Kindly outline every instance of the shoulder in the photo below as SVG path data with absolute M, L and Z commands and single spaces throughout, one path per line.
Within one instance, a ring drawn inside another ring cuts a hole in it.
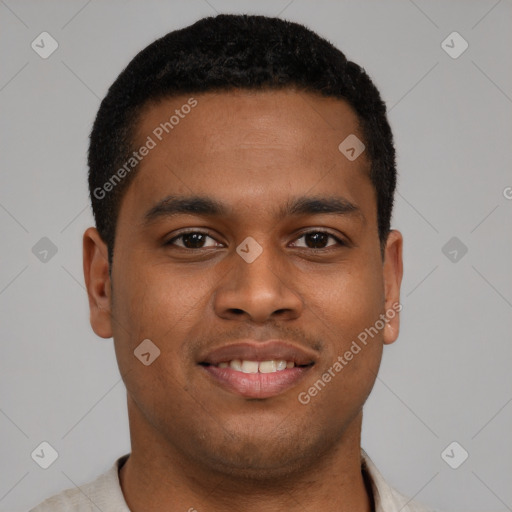
M 101 509 L 104 512 L 129 512 L 120 486 L 118 472 L 120 466 L 127 459 L 128 455 L 124 455 L 115 461 L 112 467 L 106 472 L 99 476 L 94 480 L 79 487 L 67 489 L 45 500 L 34 508 L 28 512 L 68 512 L 72 511 L 89 512 L 96 512 Z

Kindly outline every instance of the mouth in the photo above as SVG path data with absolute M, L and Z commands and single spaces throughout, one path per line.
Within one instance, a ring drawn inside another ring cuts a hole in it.
M 244 342 L 222 347 L 211 352 L 198 363 L 207 373 L 214 383 L 226 390 L 246 398 L 261 399 L 268 398 L 282 394 L 295 386 L 314 365 L 317 358 L 317 354 L 280 341 L 256 342 L 250 340 Z

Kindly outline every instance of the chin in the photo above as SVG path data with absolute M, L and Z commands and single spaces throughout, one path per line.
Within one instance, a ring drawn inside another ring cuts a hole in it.
M 226 430 L 219 438 L 214 439 L 211 433 L 206 436 L 202 436 L 189 444 L 194 449 L 194 454 L 189 452 L 188 456 L 197 459 L 205 469 L 236 480 L 252 481 L 255 485 L 259 483 L 272 486 L 272 481 L 282 481 L 288 477 L 296 478 L 301 474 L 309 473 L 312 467 L 329 452 L 336 440 L 330 438 L 324 433 L 304 435 L 305 429 L 296 427 L 292 432 L 288 424 L 288 428 L 275 428 L 270 432 L 239 432 L 230 436 Z

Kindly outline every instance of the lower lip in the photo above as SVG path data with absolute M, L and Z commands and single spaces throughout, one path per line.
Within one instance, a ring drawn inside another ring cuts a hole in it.
M 229 368 L 221 368 L 211 365 L 209 366 L 202 366 L 221 386 L 228 390 L 247 398 L 255 398 L 260 399 L 274 397 L 294 387 L 298 382 L 311 367 L 294 367 L 270 373 L 245 373 Z

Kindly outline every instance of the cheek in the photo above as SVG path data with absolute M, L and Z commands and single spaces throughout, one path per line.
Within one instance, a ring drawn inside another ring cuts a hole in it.
M 135 370 L 137 375 L 144 366 L 136 357 L 139 345 L 145 340 L 150 340 L 155 347 L 153 351 L 159 353 L 155 363 L 151 363 L 152 371 L 140 376 L 141 379 L 163 379 L 166 372 L 171 376 L 170 380 L 187 382 L 183 375 L 185 352 L 182 345 L 188 340 L 190 334 L 201 321 L 210 299 L 212 282 L 201 272 L 171 270 L 169 265 L 155 264 L 135 260 L 124 266 L 122 278 L 118 279 L 113 275 L 114 287 L 113 329 L 117 359 L 122 372 L 131 372 Z M 136 382 L 136 378 L 132 376 L 131 381 Z
M 383 313 L 384 296 L 382 279 L 378 271 L 378 261 L 373 270 L 367 266 L 352 266 L 350 270 L 333 275 L 324 281 L 324 289 L 310 297 L 310 303 L 315 305 L 315 314 L 311 316 L 311 320 L 326 337 L 326 354 L 319 372 L 320 378 L 329 383 L 325 386 L 324 400 L 343 411 L 353 410 L 354 415 L 372 389 L 378 370 L 382 355 L 383 323 L 379 316 Z
M 210 289 L 209 280 L 204 278 L 206 273 L 188 270 L 183 267 L 178 269 L 164 263 L 149 264 L 145 261 L 135 261 L 123 270 L 124 275 L 120 287 L 116 287 L 116 313 L 134 328 L 142 332 L 148 337 L 158 337 L 163 335 L 175 324 L 203 305 L 208 299 Z
M 325 415 L 325 421 L 332 421 L 328 414 L 336 414 L 339 420 L 333 424 L 352 419 L 358 414 L 372 389 L 377 375 L 382 355 L 383 344 L 382 339 L 382 329 L 374 329 L 382 311 L 382 294 L 379 282 L 371 278 L 351 274 L 337 280 L 338 288 L 332 286 L 328 297 L 317 297 L 317 305 L 325 304 L 325 309 L 318 308 L 321 313 L 311 317 L 326 338 L 325 343 L 325 356 L 318 368 L 317 379 L 310 388 L 301 390 L 306 393 L 305 400 L 310 399 L 316 415 Z M 327 407 L 331 412 L 323 411 Z
M 314 311 L 316 317 L 323 323 L 325 327 L 338 341 L 332 341 L 341 350 L 348 340 L 357 337 L 361 331 L 374 324 L 383 310 L 384 299 L 382 278 L 377 271 L 372 271 L 365 267 L 359 268 L 353 265 L 350 269 L 342 269 L 338 272 L 333 273 L 320 281 L 316 280 L 314 286 L 310 285 L 308 295 L 308 303 Z
M 187 393 L 183 393 L 187 386 L 183 363 L 179 359 L 184 357 L 180 344 L 186 338 L 191 327 L 196 321 L 194 312 L 201 308 L 205 294 L 204 289 L 197 289 L 201 284 L 200 280 L 190 281 L 176 273 L 171 276 L 166 270 L 164 265 L 150 265 L 136 262 L 123 268 L 123 279 L 118 279 L 119 285 L 114 288 L 113 330 L 116 355 L 121 374 L 130 396 L 147 417 L 172 423 L 172 417 L 178 414 L 187 405 Z

